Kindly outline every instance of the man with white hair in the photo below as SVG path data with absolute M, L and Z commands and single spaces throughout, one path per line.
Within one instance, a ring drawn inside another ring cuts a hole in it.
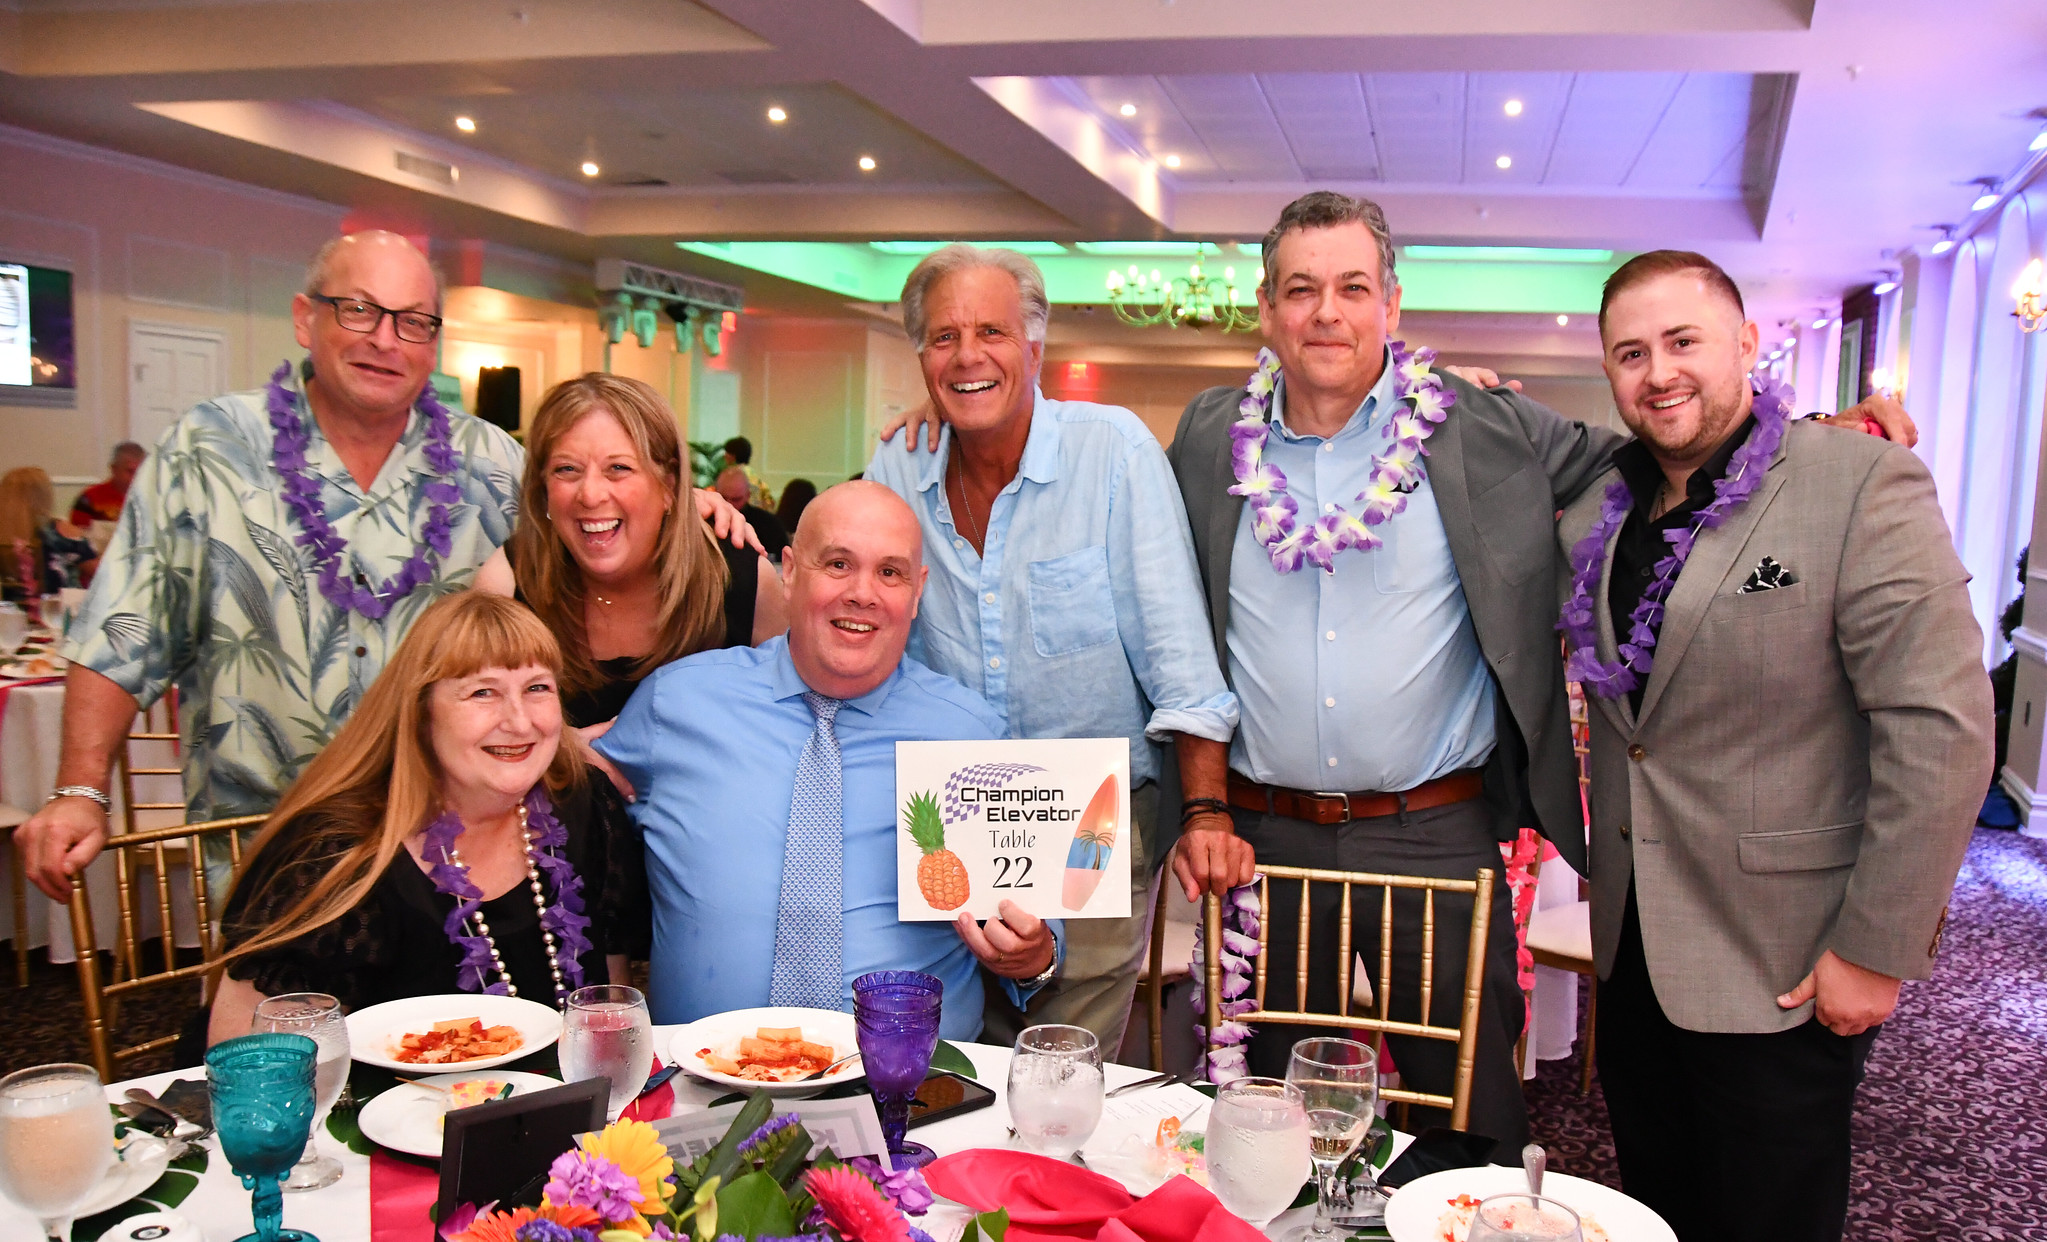
M 919 517 L 931 579 L 911 639 L 911 655 L 977 692 L 999 712 L 1011 737 L 1128 737 L 1135 841 L 1129 919 L 1069 921 L 1064 967 L 1022 1015 L 990 1002 L 989 1039 L 1003 1040 L 1032 1023 L 1065 1023 L 1090 1028 L 1112 1058 L 1123 1039 L 1143 947 L 1149 886 L 1160 843 L 1156 743 L 1173 742 L 1190 807 L 1164 810 L 1222 820 L 1227 747 L 1238 713 L 1209 641 L 1199 579 L 1180 495 L 1160 444 L 1135 414 L 1118 407 L 1047 399 L 1038 388 L 1049 307 L 1042 275 L 1034 262 L 1012 251 L 953 244 L 928 255 L 908 277 L 902 298 L 905 329 L 919 354 L 930 400 L 945 424 L 933 452 L 918 442 L 879 448 L 866 475 L 900 494 Z M 1221 891 L 1250 879 L 1250 847 L 1228 832 L 1194 831 L 1183 844 L 1175 866 L 1189 881 Z

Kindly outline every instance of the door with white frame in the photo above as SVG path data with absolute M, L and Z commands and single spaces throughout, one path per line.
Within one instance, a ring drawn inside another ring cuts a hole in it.
M 168 427 L 188 409 L 223 392 L 227 366 L 226 334 L 203 328 L 129 320 L 128 438 L 152 447 Z

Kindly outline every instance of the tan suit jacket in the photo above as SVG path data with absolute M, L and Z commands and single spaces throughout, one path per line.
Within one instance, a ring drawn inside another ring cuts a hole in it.
M 1590 859 L 1594 948 L 1601 977 L 1611 975 L 1630 881 L 1636 886 L 1646 958 L 1662 1009 L 1681 1028 L 1753 1034 L 1787 1029 L 1808 1019 L 1812 1006 L 1781 1011 L 1774 998 L 1795 986 L 1828 948 L 1857 965 L 1906 979 L 1928 976 L 1954 880 L 1990 777 L 1992 707 L 1979 630 L 1929 473 L 1911 452 L 1876 438 L 1793 423 L 1759 490 L 1718 529 L 1702 533 L 1669 598 L 1639 716 L 1626 697 L 1592 700 Z M 1595 521 L 1609 475 L 1565 510 L 1557 532 L 1565 555 Z M 1616 658 L 1608 595 L 1612 543 L 1595 599 L 1601 659 Z M 1794 585 L 1740 594 L 1762 556 L 1771 556 L 1797 579 Z

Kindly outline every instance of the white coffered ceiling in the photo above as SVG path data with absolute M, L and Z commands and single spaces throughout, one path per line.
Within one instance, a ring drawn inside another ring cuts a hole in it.
M 1288 199 L 1320 185 L 1378 197 L 1405 243 L 1703 249 L 1727 264 L 1762 311 L 1796 314 L 1896 265 L 1894 255 L 1966 213 L 1972 177 L 2003 175 L 2017 164 L 2047 102 L 2047 4 L 2032 0 L 1376 0 L 1032 0 L 434 0 L 0 0 L 0 120 L 379 213 L 451 237 L 483 237 L 579 259 L 610 254 L 739 275 L 676 249 L 676 241 L 923 238 L 1256 239 Z

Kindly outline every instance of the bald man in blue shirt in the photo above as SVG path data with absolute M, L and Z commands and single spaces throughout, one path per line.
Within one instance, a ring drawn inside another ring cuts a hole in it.
M 789 556 L 790 633 L 759 647 L 705 652 L 668 665 L 646 680 L 596 747 L 639 791 L 633 814 L 643 831 L 654 921 L 649 1003 L 656 1023 L 679 1023 L 718 1012 L 773 1004 L 851 1010 L 853 979 L 876 969 L 917 970 L 937 975 L 945 984 L 942 1036 L 972 1040 L 983 1027 L 984 968 L 1019 1006 L 1056 973 L 1063 928 L 1002 903 L 1000 918 L 981 925 L 965 914 L 955 923 L 898 921 L 894 743 L 911 740 L 987 740 L 1003 735 L 1001 718 L 974 693 L 903 655 L 925 579 L 918 520 L 902 500 L 878 484 L 853 481 L 828 490 L 806 509 Z

